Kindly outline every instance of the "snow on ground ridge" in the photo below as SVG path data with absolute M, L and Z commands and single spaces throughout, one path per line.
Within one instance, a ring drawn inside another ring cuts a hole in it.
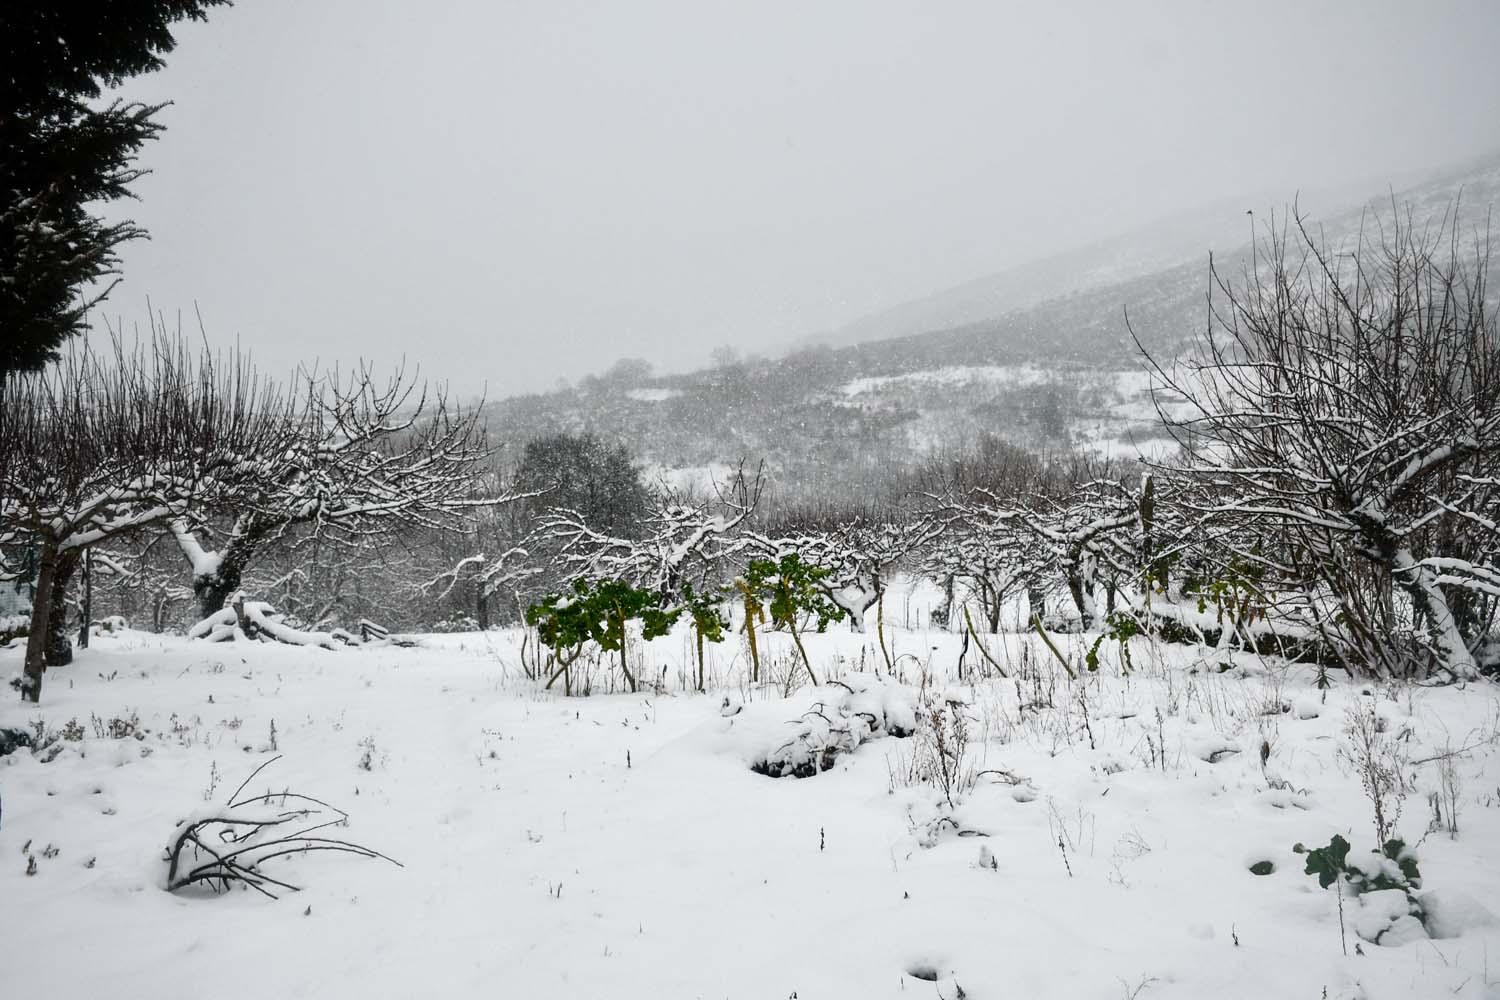
M 1324 697 L 1310 672 L 1245 658 L 1232 673 L 1191 672 L 1193 647 L 1136 647 L 1137 675 L 1101 674 L 1070 685 L 1041 647 L 1018 635 L 984 639 L 1013 679 L 954 677 L 958 635 L 890 628 L 900 691 L 965 713 L 974 786 L 949 809 L 931 786 L 909 781 L 922 746 L 918 738 L 870 737 L 814 777 L 771 779 L 750 770 L 755 755 L 838 703 L 869 710 L 880 654 L 866 637 L 841 631 L 806 637 L 810 655 L 836 683 L 790 691 L 747 684 L 733 643 L 711 652 L 712 693 L 683 692 L 691 645 L 673 635 L 635 652 L 665 666 L 670 691 L 563 699 L 518 677 L 518 633 L 433 636 L 425 648 L 332 651 L 239 643 L 214 647 L 133 632 L 103 637 L 53 678 L 40 711 L 0 704 L 0 727 L 79 723 L 80 734 L 49 764 L 23 752 L 0 759 L 0 895 L 28 917 L 9 926 L 3 951 L 7 993 L 84 998 L 110 988 L 162 996 L 280 996 L 429 996 L 435 982 L 450 996 L 697 997 L 1013 997 L 1276 997 L 1488 997 L 1486 950 L 1500 941 L 1492 916 L 1500 882 L 1487 850 L 1500 833 L 1499 771 L 1493 758 L 1494 695 L 1488 688 L 1385 691 L 1341 682 Z M 1372 706 L 1408 741 L 1411 760 L 1479 741 L 1459 763 L 1459 836 L 1425 832 L 1433 765 L 1421 765 L 1401 822 L 1450 937 L 1354 951 L 1359 901 L 1345 900 L 1351 956 L 1342 955 L 1335 898 L 1304 874 L 1291 846 L 1346 835 L 1360 852 L 1374 846 L 1368 804 L 1338 750 L 1347 711 Z M 201 899 L 162 892 L 161 850 L 176 820 L 228 796 L 252 769 L 279 753 L 264 782 L 325 799 L 351 814 L 343 835 L 392 855 L 404 868 L 336 855 L 288 862 L 285 874 L 305 890 L 276 903 L 245 892 Z M 765 636 L 767 664 L 789 664 L 786 636 Z M 19 670 L 19 649 L 0 649 L 0 675 Z M 71 960 L 81 939 L 89 941 L 90 962 Z M 136 718 L 116 740 L 105 723 Z

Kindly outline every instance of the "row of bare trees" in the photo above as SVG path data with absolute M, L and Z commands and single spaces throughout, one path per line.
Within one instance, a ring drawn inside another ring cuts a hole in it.
M 304 372 L 285 384 L 265 379 L 237 355 L 223 359 L 192 350 L 183 339 L 156 334 L 132 349 L 116 338 L 102 354 L 83 344 L 48 369 L 9 377 L 0 409 L 0 571 L 12 578 L 34 570 L 32 621 L 21 687 L 24 699 L 39 701 L 44 669 L 72 658 L 64 614 L 70 585 L 86 553 L 99 551 L 99 568 L 121 583 L 140 583 L 127 546 L 171 538 L 185 563 L 200 618 L 220 610 L 268 544 L 295 530 L 324 544 L 364 550 L 404 529 L 444 530 L 458 527 L 468 513 L 508 499 L 488 490 L 476 471 L 488 451 L 476 411 L 464 412 L 399 375 L 380 383 L 367 367 L 349 374 Z
M 291 384 L 270 384 L 236 359 L 220 363 L 160 337 L 138 351 L 78 352 L 48 371 L 9 383 L 0 424 L 0 554 L 13 576 L 27 560 L 36 567 L 35 641 L 27 648 L 26 696 L 39 692 L 42 666 L 68 656 L 60 609 L 85 551 L 105 585 L 159 608 L 191 597 L 194 620 L 216 613 L 241 588 L 290 608 L 310 626 L 364 611 L 424 626 L 457 601 L 478 627 L 519 619 L 529 604 L 578 580 L 621 580 L 669 601 L 726 590 L 751 561 L 796 555 L 817 573 L 818 584 L 859 629 L 897 572 L 919 573 L 944 587 L 949 626 L 999 631 L 1004 608 L 1017 608 L 1019 628 L 1065 618 L 1099 631 L 1119 612 L 1147 620 L 1191 590 L 1253 598 L 1264 628 L 1314 637 L 1347 668 L 1381 675 L 1470 677 L 1490 658 L 1500 596 L 1500 356 L 1484 249 L 1459 244 L 1451 219 L 1420 227 L 1409 216 L 1374 225 L 1369 241 L 1331 251 L 1298 218 L 1270 235 L 1249 269 L 1233 280 L 1212 268 L 1208 324 L 1175 362 L 1152 359 L 1159 411 L 1176 447 L 1138 460 L 1028 453 L 994 438 L 930 461 L 876 497 L 788 507 L 768 493 L 765 471 L 740 469 L 709 488 L 647 487 L 624 449 L 584 434 L 529 441 L 515 469 L 496 466 L 475 416 L 401 378 L 305 373 Z
M 1497 608 L 1500 603 L 1500 343 L 1488 283 L 1488 239 L 1461 244 L 1453 216 L 1425 224 L 1395 213 L 1349 247 L 1328 248 L 1297 215 L 1269 233 L 1246 272 L 1232 280 L 1210 265 L 1209 323 L 1174 362 L 1149 357 L 1159 414 L 1176 439 L 1175 449 L 1127 463 L 1073 455 L 1035 456 L 994 441 L 929 465 L 895 501 L 870 517 L 849 508 L 757 518 L 745 502 L 695 510 L 665 495 L 642 536 L 621 538 L 596 530 L 574 512 L 558 512 L 538 528 L 570 572 L 673 591 L 688 564 L 732 577 L 736 560 L 795 552 L 825 573 L 823 585 L 858 626 L 898 567 L 943 583 L 952 605 L 976 605 L 991 632 L 1024 593 L 1027 622 L 1045 618 L 1049 602 L 1061 598 L 1084 628 L 1102 631 L 1116 610 L 1150 619 L 1153 599 L 1180 600 L 1185 586 L 1201 599 L 1255 609 L 1259 628 L 1315 641 L 1321 653 L 1350 669 L 1384 676 L 1470 678 L 1495 657 Z

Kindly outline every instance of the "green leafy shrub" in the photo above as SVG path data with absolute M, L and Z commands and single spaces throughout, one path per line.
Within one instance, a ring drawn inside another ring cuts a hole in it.
M 626 650 L 629 621 L 640 619 L 643 626 L 643 637 L 648 640 L 667 634 L 682 612 L 681 608 L 663 606 L 659 595 L 619 580 L 603 580 L 593 583 L 580 579 L 573 582 L 571 594 L 550 594 L 528 608 L 525 616 L 527 624 L 536 628 L 540 642 L 553 650 L 553 659 L 560 667 L 547 681 L 549 688 L 559 675 L 568 676 L 568 668 L 586 643 L 592 642 L 605 652 L 617 652 L 622 674 L 633 692 L 639 689 L 637 678 L 630 670 Z
M 1098 668 L 1098 650 L 1106 639 L 1116 641 L 1120 648 L 1122 674 L 1129 674 L 1133 668 L 1129 645 L 1130 638 L 1143 634 L 1137 616 L 1124 611 L 1117 611 L 1108 615 L 1105 621 L 1105 629 L 1094 642 L 1085 656 L 1086 664 L 1090 672 L 1096 672 Z
M 1405 914 L 1426 926 L 1426 915 L 1422 901 L 1415 891 L 1421 887 L 1421 875 L 1415 853 L 1400 839 L 1392 838 L 1366 856 L 1351 858 L 1348 840 L 1335 834 L 1325 847 L 1309 849 L 1300 843 L 1294 845 L 1293 852 L 1306 855 L 1305 874 L 1315 876 L 1323 889 L 1338 884 L 1340 894 L 1358 898 L 1379 892 L 1399 891 L 1406 899 Z M 1393 925 L 1389 920 L 1378 919 L 1359 927 L 1360 934 L 1376 944 Z
M 728 623 L 721 614 L 721 606 L 725 598 L 724 590 L 715 589 L 700 593 L 696 592 L 690 583 L 683 585 L 683 602 L 680 610 L 688 615 L 694 631 L 697 657 L 697 690 L 704 691 L 704 641 L 718 643 L 723 642 Z
M 816 617 L 816 632 L 823 633 L 829 624 L 845 619 L 847 612 L 830 599 L 821 582 L 831 571 L 803 563 L 799 555 L 795 552 L 782 555 L 777 560 L 763 559 L 751 561 L 744 576 L 735 582 L 744 597 L 747 615 L 747 633 L 755 656 L 754 621 L 763 611 L 768 612 L 773 625 L 789 630 L 811 682 L 818 683 L 801 638 L 799 618 L 806 614 Z

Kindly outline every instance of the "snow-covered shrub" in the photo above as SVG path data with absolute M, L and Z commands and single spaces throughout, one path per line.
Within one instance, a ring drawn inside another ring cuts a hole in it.
M 949 806 L 954 806 L 954 797 L 973 787 L 975 776 L 969 753 L 968 705 L 959 699 L 929 696 L 923 700 L 918 712 L 913 769 L 917 779 L 938 789 Z
M 1423 899 L 1415 893 L 1422 885 L 1416 854 L 1399 839 L 1388 840 L 1378 849 L 1365 856 L 1349 857 L 1350 844 L 1342 836 L 1334 835 L 1326 847 L 1310 849 L 1298 842 L 1292 850 L 1307 855 L 1305 874 L 1316 876 L 1322 889 L 1337 884 L 1340 897 L 1342 923 L 1342 898 L 1358 899 L 1359 910 L 1355 920 L 1355 932 L 1365 940 L 1378 944 L 1397 944 L 1426 936 Z
M 5 646 L 15 639 L 24 638 L 29 634 L 30 619 L 28 615 L 17 615 L 0 616 L 0 646 Z
M 480 631 L 479 623 L 474 617 L 464 614 L 447 617 L 432 624 L 432 631 L 438 633 L 452 633 Z
M 853 674 L 828 686 L 842 688 L 844 693 L 833 702 L 818 700 L 800 718 L 791 721 L 792 735 L 752 763 L 752 771 L 772 777 L 810 777 L 827 770 L 839 756 L 851 752 L 864 742 L 884 736 L 907 737 L 917 729 L 918 709 L 915 693 L 909 688 L 866 675 Z
M 22 748 L 32 748 L 35 743 L 32 734 L 25 729 L 15 728 L 0 728 L 0 758 L 5 757 Z
M 147 730 L 142 726 L 138 715 L 134 712 L 130 712 L 128 717 L 118 716 L 105 720 L 95 714 L 91 714 L 91 723 L 96 738 L 120 740 L 132 738 L 142 742 L 146 737 Z
M 970 755 L 971 736 L 970 725 L 975 718 L 972 707 L 963 699 L 924 689 L 916 707 L 913 737 L 907 749 L 888 760 L 889 791 L 899 787 L 930 786 L 942 795 L 937 805 L 952 810 L 963 794 L 974 786 L 976 775 Z

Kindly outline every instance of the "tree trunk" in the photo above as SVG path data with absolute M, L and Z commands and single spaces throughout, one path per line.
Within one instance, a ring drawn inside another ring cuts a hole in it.
M 193 585 L 200 620 L 218 613 L 241 587 L 244 570 L 255 555 L 261 541 L 269 535 L 273 527 L 258 520 L 254 517 L 242 515 L 236 522 L 223 549 L 217 553 L 204 553 L 191 536 L 185 538 L 179 535 L 179 543 L 192 563 L 196 555 L 216 555 L 217 561 L 212 572 L 193 575 Z
M 23 700 L 39 704 L 46 661 L 44 652 L 50 622 L 58 557 L 55 542 L 42 541 L 35 586 L 31 619 L 27 642 L 21 690 Z
M 479 629 L 487 631 L 490 627 L 489 593 L 486 586 L 483 582 L 478 582 L 476 589 L 476 621 Z
M 1028 580 L 1027 587 L 1028 610 L 1032 618 L 1040 620 L 1046 618 L 1047 612 L 1045 595 L 1042 589 L 1034 582 Z
M 1168 583 L 1166 566 L 1156 559 L 1155 530 L 1155 501 L 1154 476 L 1148 473 L 1144 479 L 1138 507 L 1141 535 L 1138 559 L 1143 575 L 1140 588 L 1143 596 L 1143 606 L 1149 608 L 1153 582 L 1165 591 Z
M 44 651 L 46 667 L 69 665 L 73 659 L 73 650 L 69 633 L 67 611 L 67 594 L 73 577 L 80 563 L 82 553 L 76 548 L 57 557 L 52 584 L 52 591 Z
M 986 575 L 980 575 L 977 579 L 982 608 L 989 633 L 998 633 L 1003 607 L 1003 595 L 999 588 L 994 586 Z
M 154 633 L 159 634 L 163 632 L 167 606 L 169 602 L 168 592 L 163 588 L 154 594 L 152 600 L 152 624 Z
M 697 674 L 697 690 L 701 693 L 705 690 L 704 679 L 704 637 L 701 630 L 696 630 Z
M 1102 615 L 1100 615 L 1096 592 L 1095 568 L 1091 558 L 1086 552 L 1074 566 L 1070 567 L 1067 573 L 1068 588 L 1078 609 L 1084 630 L 1100 631 L 1103 627 Z
M 816 676 L 810 664 L 810 660 L 803 644 L 795 620 L 795 613 L 789 624 L 794 644 L 800 655 L 812 685 L 816 687 L 818 683 Z
M 193 587 L 199 608 L 198 612 L 199 620 L 205 619 L 221 611 L 241 586 L 244 561 L 230 562 L 230 550 L 227 549 L 217 571 L 211 574 L 194 577 Z
M 1075 571 L 1069 571 L 1066 576 L 1067 587 L 1078 611 L 1085 628 L 1088 627 L 1092 615 L 1091 602 L 1087 597 L 1085 585 L 1082 576 Z
M 1409 549 L 1403 547 L 1396 550 L 1392 562 L 1392 575 L 1397 584 L 1407 591 L 1419 619 L 1426 622 L 1441 666 L 1449 670 L 1455 678 L 1470 679 L 1478 676 L 1477 668 L 1441 588 L 1435 581 L 1431 571 L 1417 562 Z
M 93 601 L 92 548 L 85 552 L 83 563 L 83 592 L 81 606 L 81 621 L 78 642 L 78 648 L 88 648 L 91 631 Z

